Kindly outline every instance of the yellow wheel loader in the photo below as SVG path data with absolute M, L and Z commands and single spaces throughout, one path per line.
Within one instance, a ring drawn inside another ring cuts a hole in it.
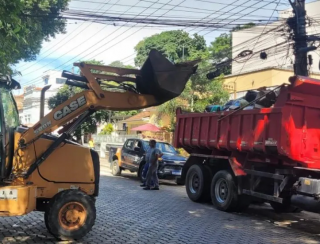
M 16 216 L 28 214 L 32 211 L 43 211 L 45 224 L 48 230 L 52 235 L 61 240 L 80 239 L 88 233 L 94 224 L 96 216 L 95 200 L 99 192 L 99 156 L 95 151 L 71 141 L 72 133 L 94 112 L 101 109 L 110 110 L 128 110 L 139 109 L 159 105 L 181 94 L 187 81 L 196 70 L 196 62 L 173 64 L 165 58 L 156 50 L 152 50 L 143 66 L 140 70 L 119 68 L 81 63 L 74 63 L 81 70 L 81 76 L 63 70 L 62 76 L 67 78 L 66 83 L 71 86 L 80 87 L 84 90 L 58 106 L 45 116 L 43 116 L 44 100 L 44 93 L 48 86 L 43 89 L 41 97 L 41 103 L 40 120 L 32 127 L 28 128 L 19 124 L 19 118 L 17 108 L 10 90 L 20 88 L 20 84 L 16 81 L 7 76 L 0 76 L 0 115 L 1 119 L 0 132 L 1 139 L 0 154 L 0 216 Z M 59 137 L 49 134 L 62 126 L 64 126 Z M 110 81 L 117 82 L 119 86 L 110 86 Z

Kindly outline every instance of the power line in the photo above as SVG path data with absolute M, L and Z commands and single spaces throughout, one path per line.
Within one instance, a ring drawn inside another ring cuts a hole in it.
M 132 28 L 132 27 L 127 30 L 123 32 L 119 35 L 118 35 L 110 41 L 107 43 L 109 43 L 117 38 L 126 32 L 130 29 Z M 62 67 L 67 63 L 76 58 L 72 58 L 68 60 L 68 61 L 61 65 L 55 68 L 56 69 Z M 116 29 L 118 30 L 113 31 L 111 34 L 111 35 L 116 32 L 124 26 L 121 26 Z M 104 46 L 106 44 L 103 44 L 93 51 L 94 52 Z M 76 57 L 87 51 L 93 47 L 92 45 L 92 47 L 88 49 L 83 52 L 82 52 L 78 55 Z M 32 80 L 31 81 L 31 82 L 38 79 L 40 77 L 38 77 Z M 140 14 L 146 11 L 146 9 L 142 11 L 138 14 Z M 158 0 L 158 1 L 153 4 L 155 4 L 159 2 L 161 0 Z M 149 15 L 151 15 L 155 12 L 159 10 L 154 11 L 154 12 Z M 129 8 L 127 11 L 130 10 Z M 85 57 L 88 56 L 87 54 Z M 122 42 L 124 40 L 123 38 Z M 173 0 L 169 1 L 170 2 Z M 150 6 L 152 6 L 151 4 Z
M 68 53 L 74 50 L 86 42 L 95 37 L 95 35 L 93 35 L 87 39 L 83 42 L 75 47 L 69 51 L 66 53 Z M 61 55 L 60 56 L 49 63 L 41 67 L 42 68 L 43 68 L 57 60 L 65 55 L 65 54 Z M 103 28 L 99 30 L 96 34 L 97 34 L 107 27 L 108 26 L 104 26 Z M 109 35 L 109 36 L 118 31 L 118 30 L 122 27 L 118 28 Z M 80 53 L 80 55 L 85 52 L 92 48 L 91 46 L 90 48 L 85 50 L 85 51 Z M 39 77 L 43 77 L 41 76 L 40 76 L 36 78 L 32 80 L 32 81 L 39 78 Z M 128 11 L 136 5 L 133 5 L 132 7 L 127 10 Z M 101 39 L 100 38 L 99 42 L 103 40 L 105 38 Z M 57 68 L 61 67 L 63 64 L 57 67 Z M 31 73 L 33 72 L 29 72 L 28 74 L 24 74 L 27 75 Z M 73 59 L 73 58 L 68 61 L 66 62 L 68 62 Z M 142 12 L 144 12 L 143 10 Z M 77 56 L 79 56 L 78 54 Z
M 106 49 L 107 50 L 112 47 L 116 45 L 118 44 L 116 44 Z M 99 48 L 93 51 L 94 52 L 102 47 L 99 47 Z M 125 40 L 124 38 L 123 40 L 119 41 L 121 42 Z M 110 41 L 110 42 L 115 39 L 115 38 Z M 130 36 L 134 34 L 135 33 L 131 34 Z M 73 57 L 71 60 L 74 59 Z M 130 30 L 132 28 L 131 26 Z M 137 32 L 136 30 L 135 34 Z M 123 34 L 122 32 L 121 36 Z M 117 35 L 116 39 L 118 37 Z M 58 66 L 61 67 L 61 66 L 62 65 Z M 141 27 L 144 28 L 146 27 Z M 138 30 L 139 31 L 141 28 Z M 83 52 L 80 54 L 81 55 Z M 127 36 L 126 38 L 128 38 Z M 134 55 L 133 53 L 132 55 Z M 170 11 L 170 10 L 169 9 L 169 11 Z M 136 26 L 136 25 L 135 24 L 135 26 Z M 125 32 L 124 31 L 124 33 L 125 33 Z M 108 43 L 109 43 L 109 42 L 108 41 Z M 104 49 L 104 51 L 105 51 L 105 50 Z M 79 56 L 79 55 L 78 54 L 78 56 Z M 87 56 L 88 56 L 88 55 L 87 54 Z M 67 62 L 68 62 L 68 61 L 67 60 Z
M 208 34 L 213 32 L 215 30 L 217 29 L 214 29 L 214 30 L 210 30 L 212 31 L 205 33 L 207 34 L 202 35 L 204 36 Z M 246 14 L 250 14 L 255 11 L 251 11 L 250 13 L 247 13 L 242 16 L 242 17 L 248 15 Z M 227 24 L 229 24 L 235 21 L 236 20 L 240 19 L 241 17 L 240 18 L 233 20 L 232 21 Z M 273 16 L 273 14 L 276 10 L 276 9 L 278 6 L 277 4 L 276 7 L 274 11 L 272 14 Z M 272 16 L 271 17 L 270 17 L 268 22 L 271 20 Z M 247 9 L 246 7 L 245 9 L 241 10 L 243 11 Z M 263 7 L 267 5 L 268 4 L 264 5 Z
M 20 71 L 21 72 L 22 72 L 28 69 L 41 61 L 47 57 L 54 52 L 58 50 L 61 46 L 60 46 L 56 49 L 55 49 L 47 55 L 39 60 L 37 60 L 37 61 L 26 68 Z M 45 53 L 49 51 L 51 49 L 55 47 L 60 43 L 66 40 L 67 39 L 63 39 L 63 40 L 59 42 L 51 48 L 47 49 Z M 73 37 L 74 38 L 75 38 L 91 25 L 92 23 L 90 25 L 85 28 Z M 82 24 L 84 24 L 84 22 L 78 26 L 75 30 L 70 33 L 69 36 L 69 38 L 71 33 L 72 33 L 80 27 L 81 27 Z M 98 8 L 99 10 L 103 8 L 107 2 L 105 3 L 99 8 Z M 71 41 L 72 40 L 70 40 L 65 43 L 64 44 L 64 45 Z M 109 3 L 112 0 L 108 0 Z M 105 12 L 111 8 L 110 6 L 110 8 L 105 11 Z M 117 1 L 119 2 L 121 0 Z
M 254 46 L 253 46 L 252 50 L 254 50 L 255 46 L 263 34 L 267 25 L 266 23 L 266 25 L 261 33 L 258 38 Z M 246 62 L 245 61 L 241 69 L 238 74 L 238 75 L 235 80 L 234 82 L 236 82 L 240 73 L 241 73 L 245 65 L 247 61 L 246 59 Z M 278 6 L 278 4 L 279 4 L 281 0 L 279 0 L 278 3 L 275 8 L 270 17 L 270 20 L 276 10 Z

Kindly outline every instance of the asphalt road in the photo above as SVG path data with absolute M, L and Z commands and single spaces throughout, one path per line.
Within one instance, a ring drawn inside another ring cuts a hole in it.
M 253 205 L 244 213 L 224 213 L 213 208 L 211 204 L 198 204 L 189 200 L 183 186 L 177 186 L 173 182 L 163 181 L 160 187 L 160 191 L 143 191 L 140 186 L 135 174 L 125 173 L 119 177 L 112 177 L 107 167 L 102 167 L 100 195 L 96 203 L 97 211 L 97 220 L 93 229 L 80 243 L 144 243 L 148 244 L 157 243 L 194 243 L 198 244 L 219 243 L 286 243 L 309 244 L 320 243 L 320 215 L 306 212 L 298 214 L 275 214 L 267 204 L 261 205 Z M 43 221 L 43 213 L 34 212 L 26 216 L 5 218 L 0 218 L 0 243 L 58 243 L 47 231 Z

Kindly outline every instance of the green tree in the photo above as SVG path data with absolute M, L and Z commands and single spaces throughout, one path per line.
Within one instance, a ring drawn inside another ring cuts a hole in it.
M 51 37 L 55 37 L 56 34 L 61 33 L 65 33 L 65 28 L 66 20 L 58 18 L 59 13 L 67 8 L 68 0 L 0 0 L 0 73 L 12 73 L 10 66 L 15 64 L 22 60 L 27 61 L 35 60 L 37 54 L 40 52 L 43 40 L 47 41 Z
M 213 65 L 207 61 L 204 61 L 199 64 L 197 73 L 191 77 L 190 88 L 187 92 L 190 93 L 186 96 L 188 99 L 188 103 L 190 104 L 189 109 L 192 112 L 203 112 L 206 106 L 210 104 L 224 104 L 228 100 L 229 96 L 228 92 L 223 88 L 223 75 L 212 80 L 208 80 L 206 76 L 208 69 Z
M 223 59 L 227 58 L 231 59 L 232 55 L 232 41 L 231 34 L 229 33 L 223 33 L 213 41 L 209 47 L 209 49 L 210 55 L 213 60 L 218 63 L 222 61 Z
M 111 66 L 121 68 L 125 68 L 134 69 L 135 67 L 130 65 L 126 65 L 120 61 L 114 61 L 110 63 L 109 66 Z
M 172 130 L 174 128 L 176 108 L 181 107 L 185 110 L 192 111 L 203 111 L 206 105 L 213 103 L 222 103 L 228 95 L 222 86 L 222 79 L 211 81 L 206 78 L 207 70 L 213 65 L 204 61 L 199 64 L 197 75 L 194 75 L 188 82 L 184 91 L 180 96 L 161 105 L 157 109 L 158 119 L 165 115 L 170 116 L 170 126 Z M 160 33 L 144 39 L 136 45 L 135 50 L 137 53 L 135 60 L 135 64 L 141 67 L 151 49 L 156 49 L 162 53 L 166 57 L 174 62 L 178 62 L 199 59 L 208 59 L 210 55 L 203 36 L 197 35 L 197 34 L 190 38 L 189 34 L 181 30 L 177 31 L 168 31 Z
M 110 135 L 114 130 L 113 125 L 110 123 L 108 123 L 108 125 L 107 123 L 99 134 L 102 135 Z
M 146 38 L 138 43 L 135 47 L 136 54 L 135 61 L 135 66 L 141 67 L 147 58 L 149 53 L 151 49 L 155 49 L 162 53 L 166 57 L 170 60 L 175 62 L 179 62 L 197 58 L 197 56 L 201 56 L 207 49 L 205 39 L 201 36 L 197 34 L 193 35 L 191 38 L 188 33 L 184 31 L 180 30 L 174 30 L 172 31 L 167 31 L 156 34 Z

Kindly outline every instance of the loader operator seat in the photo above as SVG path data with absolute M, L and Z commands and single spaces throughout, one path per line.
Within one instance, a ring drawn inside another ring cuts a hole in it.
M 14 99 L 10 91 L 0 86 L 0 174 L 1 180 L 6 178 L 10 175 L 12 168 L 12 164 L 14 149 L 14 132 L 19 125 L 19 117 L 17 107 Z

